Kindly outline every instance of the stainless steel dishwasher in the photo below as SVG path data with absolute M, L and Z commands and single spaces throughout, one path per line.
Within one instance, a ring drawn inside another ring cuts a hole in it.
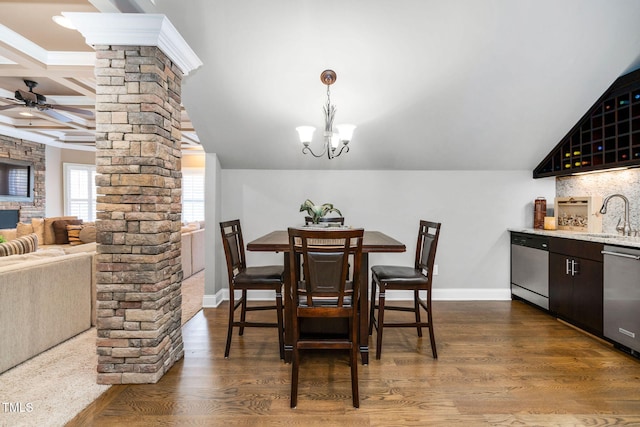
M 615 246 L 605 246 L 602 252 L 603 258 L 604 299 L 603 304 L 603 322 L 604 336 L 623 346 L 622 350 L 626 350 L 636 356 L 640 356 L 640 250 Z
M 549 268 L 548 237 L 517 233 L 511 233 L 511 291 L 512 295 L 532 303 L 547 310 L 549 309 Z

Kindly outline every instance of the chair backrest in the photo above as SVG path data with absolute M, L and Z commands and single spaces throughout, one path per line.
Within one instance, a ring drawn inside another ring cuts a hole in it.
M 315 307 L 334 307 L 341 308 L 346 307 L 355 308 L 360 282 L 360 267 L 362 255 L 362 244 L 364 229 L 353 229 L 325 230 L 289 228 L 289 249 L 290 265 L 296 265 L 297 259 L 302 258 L 303 272 L 298 268 L 290 268 L 291 282 L 298 296 L 294 298 L 294 304 L 310 308 Z M 352 256 L 354 267 L 353 279 L 349 281 L 349 256 Z
M 338 224 L 344 225 L 344 217 L 322 217 L 320 218 L 319 219 L 319 223 L 340 223 Z M 305 219 L 305 223 L 306 225 L 313 224 L 313 220 L 311 216 L 306 216 Z
M 246 263 L 244 245 L 241 227 L 239 220 L 230 220 L 232 221 L 221 222 L 220 225 L 222 239 L 226 260 L 230 285 L 232 282 L 234 277 L 242 270 L 246 269 Z
M 441 223 L 421 220 L 419 229 L 416 249 L 415 268 L 421 270 L 425 270 L 430 280 L 432 275 L 441 225 Z

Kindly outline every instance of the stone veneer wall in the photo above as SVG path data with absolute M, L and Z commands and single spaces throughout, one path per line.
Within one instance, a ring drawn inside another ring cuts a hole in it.
M 556 178 L 556 196 L 561 197 L 599 196 L 603 199 L 612 194 L 622 194 L 630 200 L 630 221 L 632 229 L 640 231 L 640 169 L 622 170 Z M 607 214 L 603 215 L 603 233 L 615 233 L 618 220 L 624 217 L 624 204 L 620 198 L 612 198 L 608 205 Z
M 97 111 L 96 154 L 98 197 L 97 234 L 98 382 L 103 384 L 154 383 L 184 354 L 181 329 L 181 285 L 182 279 L 180 238 L 181 198 L 180 108 L 182 72 L 156 47 L 96 46 Z
M 45 216 L 45 202 L 46 198 L 45 185 L 45 146 L 39 143 L 27 141 L 7 136 L 0 135 L 0 158 L 5 158 L 31 162 L 34 166 L 34 197 L 32 202 L 0 201 L 0 210 L 11 210 L 20 209 L 20 222 L 26 222 L 31 218 L 37 217 L 41 218 Z

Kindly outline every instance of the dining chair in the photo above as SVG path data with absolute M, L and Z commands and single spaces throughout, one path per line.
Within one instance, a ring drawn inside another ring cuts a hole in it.
M 319 218 L 319 223 L 337 223 L 341 225 L 344 225 L 344 217 L 340 216 L 341 217 L 323 217 Z M 305 219 L 305 223 L 306 225 L 313 224 L 313 220 L 311 216 L 306 216 Z
M 292 324 L 293 344 L 291 396 L 291 408 L 297 407 L 298 384 L 300 365 L 300 350 L 323 349 L 348 350 L 351 370 L 352 402 L 354 407 L 359 407 L 358 376 L 357 372 L 358 336 L 358 300 L 360 281 L 360 266 L 362 258 L 362 244 L 364 232 L 362 228 L 356 229 L 324 230 L 289 228 L 289 257 L 290 265 L 295 265 L 296 261 L 301 259 L 303 267 L 290 269 L 290 280 L 294 288 Z M 348 324 L 348 330 L 338 334 L 334 333 L 326 334 L 316 333 L 307 335 L 301 331 L 301 323 L 310 318 L 319 319 L 344 319 Z M 350 256 L 354 264 L 354 277 L 349 281 L 348 263 Z
M 238 327 L 240 336 L 244 335 L 244 327 L 273 327 L 277 328 L 280 358 L 284 360 L 284 332 L 283 311 L 282 288 L 284 284 L 284 267 L 280 265 L 257 266 L 247 267 L 241 227 L 239 219 L 220 223 L 221 234 L 225 253 L 228 274 L 229 288 L 229 318 L 227 338 L 225 350 L 225 358 L 229 357 L 233 328 Z M 275 304 L 266 305 L 264 304 L 247 306 L 247 294 L 248 290 L 271 290 L 275 292 Z M 272 310 L 275 309 L 277 314 L 277 323 L 246 321 L 246 312 L 253 311 Z M 235 320 L 235 311 L 240 307 L 240 320 Z M 241 292 L 240 298 L 236 300 L 235 290 Z
M 421 220 L 418 233 L 415 261 L 414 266 L 378 265 L 372 267 L 371 296 L 369 327 L 369 336 L 373 331 L 374 324 L 377 330 L 376 349 L 376 359 L 380 359 L 381 355 L 383 333 L 384 327 L 417 327 L 418 337 L 422 337 L 422 327 L 428 327 L 433 358 L 437 360 L 437 355 L 432 316 L 432 288 L 433 270 L 441 223 Z M 386 290 L 408 290 L 413 291 L 413 307 L 390 305 L 385 304 Z M 385 322 L 384 316 L 385 310 L 413 312 L 416 320 L 412 322 Z M 421 321 L 420 306 L 425 310 L 427 317 L 427 322 Z M 421 291 L 426 293 L 426 301 L 419 296 Z M 379 288 L 379 298 L 376 304 L 376 288 Z M 378 312 L 377 320 L 374 316 L 376 308 Z

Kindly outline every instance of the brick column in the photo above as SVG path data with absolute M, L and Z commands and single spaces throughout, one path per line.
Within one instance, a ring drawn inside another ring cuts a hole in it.
M 97 81 L 96 126 L 98 209 L 97 232 L 97 318 L 98 384 L 155 383 L 184 354 L 181 331 L 181 292 L 182 272 L 180 259 L 181 195 L 180 107 L 182 71 L 158 47 L 105 45 L 96 47 L 96 75 Z

